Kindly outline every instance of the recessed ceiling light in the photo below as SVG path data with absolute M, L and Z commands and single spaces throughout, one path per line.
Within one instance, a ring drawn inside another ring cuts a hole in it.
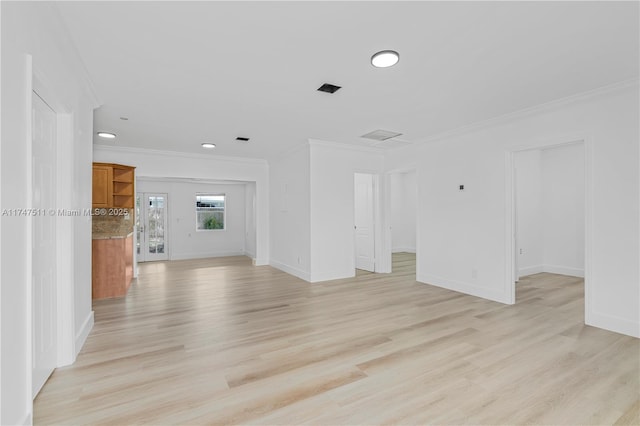
M 115 134 L 107 132 L 99 132 L 96 134 L 100 137 L 109 139 L 113 139 L 117 136 Z
M 378 52 L 371 57 L 371 61 L 372 65 L 379 68 L 383 68 L 390 67 L 396 64 L 399 60 L 399 54 L 392 50 L 385 50 Z
M 212 143 L 203 143 L 200 145 L 204 148 L 208 149 L 212 149 L 216 147 L 216 145 Z

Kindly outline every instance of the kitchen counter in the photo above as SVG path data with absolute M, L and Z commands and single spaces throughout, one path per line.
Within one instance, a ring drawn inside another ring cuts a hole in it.
M 132 236 L 134 232 L 130 232 L 130 233 L 123 235 L 119 235 L 105 234 L 95 233 L 91 236 L 93 240 L 114 239 L 124 239 Z

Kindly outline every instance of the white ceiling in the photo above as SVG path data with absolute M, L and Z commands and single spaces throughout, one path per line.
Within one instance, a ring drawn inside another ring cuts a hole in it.
M 215 155 L 265 158 L 269 159 L 312 138 L 368 146 L 375 142 L 358 137 L 379 128 L 404 133 L 398 139 L 414 143 L 461 126 L 639 76 L 638 2 L 151 2 L 58 2 L 59 9 L 104 105 L 95 112 L 95 131 L 110 131 L 119 135 L 115 142 L 94 138 L 94 143 L 200 153 L 202 142 L 216 142 Z M 385 48 L 399 51 L 401 61 L 390 69 L 376 69 L 370 65 L 370 55 Z M 315 91 L 324 82 L 344 87 L 333 95 Z M 235 136 L 250 136 L 251 142 L 234 142 Z

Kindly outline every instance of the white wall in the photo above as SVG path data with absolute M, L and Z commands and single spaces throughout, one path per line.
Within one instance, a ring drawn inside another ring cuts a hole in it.
M 244 248 L 245 254 L 255 260 L 256 254 L 256 216 L 255 212 L 256 206 L 256 187 L 255 182 L 250 182 L 245 184 L 245 237 Z
M 277 161 L 270 163 L 271 225 L 271 253 L 270 265 L 310 282 L 311 277 L 310 254 L 310 168 L 309 147 L 306 143 L 302 147 L 281 157 Z
M 0 6 L 2 23 L 1 130 L 1 176 L 0 204 L 3 209 L 28 208 L 32 194 L 29 189 L 28 165 L 31 161 L 27 148 L 31 114 L 29 107 L 32 82 L 39 87 L 47 100 L 58 113 L 64 113 L 71 123 L 70 133 L 58 142 L 62 173 L 59 180 L 60 208 L 71 209 L 91 208 L 92 111 L 97 104 L 80 59 L 77 55 L 53 3 L 2 2 Z M 23 217 L 2 216 L 1 322 L 1 405 L 0 424 L 30 424 L 32 413 L 31 384 L 31 306 L 28 267 L 31 255 L 28 251 L 28 221 Z M 64 267 L 67 278 L 63 284 L 68 289 L 67 298 L 58 301 L 65 304 L 65 322 L 59 324 L 59 331 L 70 337 L 63 348 L 59 348 L 59 361 L 71 362 L 81 347 L 92 325 L 91 296 L 91 217 L 73 217 L 63 224 L 66 232 L 59 237 L 68 251 L 59 254 L 59 268 Z M 34 80 L 26 55 L 31 55 Z
M 420 250 L 417 259 L 418 280 L 451 289 L 507 303 L 512 303 L 510 227 L 511 184 L 509 178 L 510 152 L 587 138 L 586 160 L 589 177 L 586 212 L 590 231 L 586 236 L 590 262 L 586 266 L 586 299 L 585 320 L 587 324 L 640 337 L 640 312 L 639 185 L 639 109 L 638 86 L 636 82 L 605 89 L 464 129 L 417 146 L 392 152 L 387 157 L 386 168 L 391 171 L 416 164 L 418 169 L 418 243 Z M 458 191 L 458 184 L 466 184 L 466 191 Z
M 166 193 L 168 201 L 168 226 L 167 243 L 169 259 L 174 260 L 239 255 L 245 254 L 245 184 L 198 183 L 181 181 L 165 181 L 147 180 L 143 179 L 137 179 L 137 192 L 151 192 Z M 204 193 L 225 194 L 225 230 L 196 231 L 195 197 L 197 193 Z
M 541 156 L 542 184 L 542 200 L 543 255 L 544 271 L 576 276 L 584 276 L 585 234 L 585 189 L 584 146 L 580 144 L 542 150 Z
M 415 171 L 401 173 L 394 173 L 390 175 L 390 197 L 392 248 L 392 252 L 405 252 L 416 253 L 416 195 L 417 191 Z
M 380 174 L 383 170 L 383 155 L 376 151 L 350 147 L 343 144 L 326 143 L 321 141 L 310 141 L 311 173 L 310 177 L 311 233 L 311 282 L 351 277 L 355 275 L 354 218 L 354 173 L 359 172 L 363 173 Z M 376 236 L 376 260 L 380 259 L 380 232 Z M 383 187 L 379 193 L 384 193 Z
M 269 261 L 269 168 L 265 161 L 240 158 L 234 158 L 210 155 L 195 155 L 173 152 L 126 148 L 115 148 L 96 145 L 94 151 L 94 161 L 117 163 L 136 166 L 136 177 L 163 178 L 180 178 L 212 180 L 225 180 L 245 182 L 255 182 L 256 206 L 256 231 L 255 265 L 267 265 Z

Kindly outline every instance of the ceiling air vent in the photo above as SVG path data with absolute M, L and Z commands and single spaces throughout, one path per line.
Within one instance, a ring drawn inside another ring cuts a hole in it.
M 334 93 L 342 87 L 331 84 L 325 83 L 316 90 L 319 91 L 324 92 L 332 94 Z
M 245 142 L 249 141 L 249 138 L 247 137 L 236 137 L 235 140 L 237 141 L 241 141 Z
M 384 130 L 376 130 L 361 136 L 363 138 L 370 139 L 378 141 L 383 141 L 402 135 L 402 133 Z

